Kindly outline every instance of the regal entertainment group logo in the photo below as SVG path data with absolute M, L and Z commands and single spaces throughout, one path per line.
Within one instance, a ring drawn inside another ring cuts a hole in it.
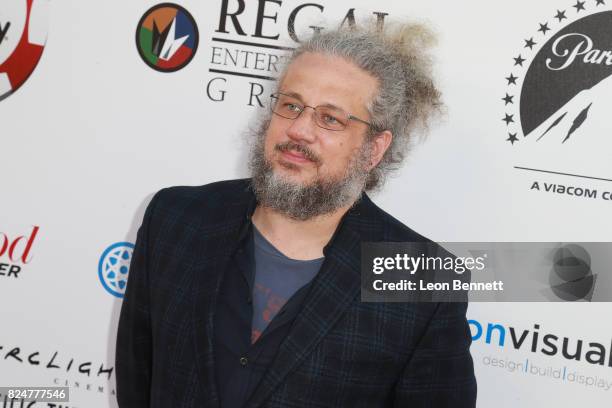
M 42 55 L 46 41 L 47 29 L 48 0 L 1 0 L 0 5 L 0 101 L 11 95 L 26 82 L 36 67 Z
M 206 12 L 195 16 L 206 15 L 206 21 L 198 21 L 202 25 L 213 30 L 212 36 L 206 39 L 206 48 L 201 46 L 198 55 L 207 61 L 209 74 L 205 86 L 206 98 L 212 102 L 225 102 L 232 92 L 245 106 L 262 107 L 266 104 L 269 95 L 265 90 L 280 74 L 291 51 L 306 37 L 323 32 L 326 28 L 320 20 L 340 21 L 340 26 L 355 27 L 361 18 L 371 18 L 381 30 L 388 13 L 375 10 L 371 11 L 342 6 L 330 0 L 320 0 L 316 2 L 291 2 L 280 0 L 223 0 L 216 2 L 208 2 L 201 6 Z M 136 36 L 137 49 L 144 62 L 150 67 L 161 72 L 173 72 L 182 69 L 193 59 L 200 41 L 197 21 L 185 8 L 173 3 L 160 3 L 146 11 L 137 25 Z
M 137 25 L 136 36 L 137 49 L 144 62 L 150 67 L 160 72 L 175 72 L 185 67 L 193 58 L 197 50 L 199 39 L 198 29 L 195 21 L 191 14 L 184 8 L 176 4 L 170 3 L 163 3 L 155 6 L 146 11 Z
M 291 52 L 297 44 L 308 37 L 325 31 L 327 27 L 321 21 L 340 21 L 340 27 L 355 27 L 362 18 L 371 18 L 379 29 L 383 28 L 387 13 L 379 10 L 366 10 L 348 6 L 339 6 L 340 2 L 323 1 L 294 3 L 280 0 L 259 0 L 259 2 L 242 0 L 222 0 L 215 32 L 209 42 L 210 46 L 208 50 L 209 72 L 213 76 L 207 80 L 206 93 L 209 100 L 215 102 L 224 102 L 231 92 L 241 92 L 237 96 L 246 106 L 263 107 L 267 100 L 266 87 L 274 81 L 282 71 Z M 230 81 L 239 81 L 240 87 L 230 86 Z
M 521 49 L 513 55 L 513 66 L 505 75 L 505 91 L 501 100 L 503 111 L 501 118 L 505 131 L 504 138 L 518 153 L 524 162 L 514 168 L 523 171 L 551 174 L 557 179 L 563 176 L 567 183 L 532 181 L 531 190 L 590 199 L 612 200 L 612 189 L 600 190 L 573 184 L 582 179 L 612 182 L 612 170 L 604 153 L 612 148 L 610 137 L 612 123 L 608 120 L 610 98 L 612 94 L 612 11 L 605 0 L 578 0 L 550 14 L 547 20 L 534 25 L 537 31 L 523 38 Z

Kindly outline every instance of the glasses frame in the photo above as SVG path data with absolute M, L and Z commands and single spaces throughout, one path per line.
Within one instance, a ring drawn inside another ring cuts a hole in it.
M 295 117 L 288 117 L 275 112 L 274 107 L 275 107 L 280 95 L 286 96 L 298 100 L 295 96 L 286 94 L 281 92 L 277 92 L 270 95 L 271 101 L 270 106 L 271 112 L 279 116 L 287 119 L 294 120 L 298 118 L 306 108 L 312 108 L 315 112 L 314 121 L 316 125 L 324 129 L 332 131 L 343 131 L 348 127 L 348 123 L 341 129 L 331 129 L 319 123 L 317 112 L 317 108 L 323 108 L 328 106 L 319 106 L 315 107 L 303 104 L 304 103 L 297 104 L 300 108 Z M 375 127 L 371 123 L 357 117 L 347 112 L 347 120 L 352 120 L 360 122 L 367 125 L 372 129 Z M 343 109 L 337 108 L 341 110 Z

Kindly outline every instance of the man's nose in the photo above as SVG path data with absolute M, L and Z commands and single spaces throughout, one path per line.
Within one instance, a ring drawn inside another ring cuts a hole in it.
M 287 135 L 294 140 L 299 140 L 311 143 L 316 139 L 316 132 L 318 127 L 315 122 L 315 110 L 311 107 L 305 107 L 298 117 L 293 120 L 287 131 Z

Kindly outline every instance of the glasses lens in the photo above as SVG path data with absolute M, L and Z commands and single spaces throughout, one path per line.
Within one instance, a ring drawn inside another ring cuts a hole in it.
M 337 108 L 325 107 L 320 106 L 316 108 L 316 117 L 318 125 L 326 129 L 333 130 L 342 130 L 347 127 L 348 121 L 348 114 L 342 110 Z
M 273 112 L 285 118 L 294 119 L 298 117 L 303 108 L 300 104 L 299 100 L 293 97 L 281 94 L 274 94 L 272 100 L 272 106 Z

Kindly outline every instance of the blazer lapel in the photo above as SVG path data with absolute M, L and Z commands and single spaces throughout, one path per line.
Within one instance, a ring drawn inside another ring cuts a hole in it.
M 195 357 L 199 380 L 207 407 L 217 408 L 219 404 L 218 390 L 216 386 L 213 351 L 214 331 L 214 315 L 217 297 L 225 270 L 230 259 L 240 240 L 241 235 L 244 234 L 255 205 L 255 196 L 251 193 L 232 203 L 228 203 L 224 208 L 224 213 L 218 218 L 224 220 L 211 231 L 207 226 L 196 249 L 199 255 L 199 261 L 195 268 L 195 280 L 193 302 L 193 317 L 195 336 Z
M 277 354 L 264 376 L 246 404 L 246 408 L 255 408 L 260 406 L 291 371 L 295 369 L 300 363 L 324 337 L 341 317 L 360 292 L 360 252 L 361 236 L 351 229 L 355 216 L 359 214 L 358 206 L 347 213 L 329 244 L 324 251 L 325 259 L 320 271 L 315 277 L 299 314 L 297 315 L 291 330 L 281 345 Z

